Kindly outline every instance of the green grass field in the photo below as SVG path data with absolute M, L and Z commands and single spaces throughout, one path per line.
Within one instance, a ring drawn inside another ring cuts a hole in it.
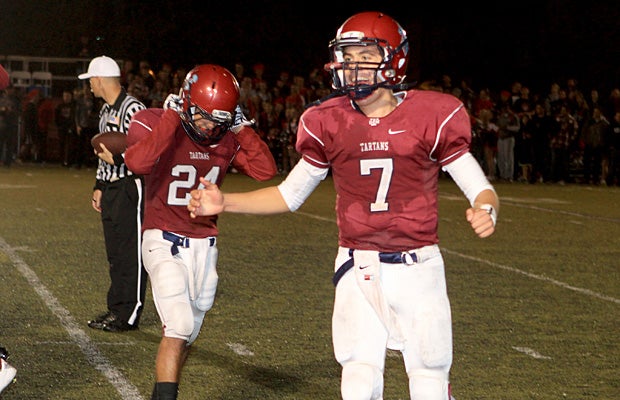
M 602 187 L 505 184 L 495 185 L 502 201 L 497 234 L 486 240 L 477 239 L 463 218 L 467 202 L 451 179 L 442 179 L 440 186 L 440 245 L 444 253 L 454 324 L 454 360 L 451 377 L 456 400 L 501 399 L 620 399 L 620 189 Z M 105 297 L 109 283 L 100 218 L 90 205 L 95 170 L 71 170 L 53 165 L 35 166 L 18 165 L 0 171 L 0 344 L 10 349 L 10 361 L 18 370 L 18 380 L 1 395 L 4 400 L 21 399 L 150 399 L 154 361 L 161 330 L 149 291 L 140 330 L 117 335 L 88 329 L 86 321 L 105 309 Z M 184 371 L 179 400 L 309 399 L 339 399 L 339 367 L 332 355 L 330 324 L 333 290 L 331 279 L 337 236 L 333 207 L 334 191 L 329 177 L 297 213 L 275 216 L 221 215 L 218 295 Z M 384 399 L 408 399 L 407 382 L 399 353 L 390 352 L 387 358 Z M 239 175 L 229 175 L 223 187 L 227 191 L 247 190 L 264 185 Z

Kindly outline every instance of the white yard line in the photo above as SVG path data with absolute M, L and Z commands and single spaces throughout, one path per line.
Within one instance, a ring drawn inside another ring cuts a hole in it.
M 143 400 L 137 388 L 129 381 L 122 374 L 106 357 L 102 355 L 98 348 L 70 314 L 60 303 L 39 279 L 32 269 L 16 254 L 14 249 L 5 242 L 4 238 L 0 237 L 0 250 L 7 254 L 12 263 L 17 269 L 26 279 L 54 315 L 59 319 L 61 324 L 69 335 L 73 343 L 77 345 L 86 357 L 87 361 L 97 370 L 101 372 L 116 389 L 123 399 L 132 400 Z
M 551 357 L 547 356 L 545 356 L 530 348 L 526 347 L 520 347 L 512 346 L 513 349 L 517 351 L 525 354 L 533 358 L 538 359 L 551 359 Z
M 523 275 L 538 280 L 548 282 L 560 287 L 600 299 L 618 304 L 620 304 L 620 299 L 605 295 L 591 290 L 573 286 L 555 279 L 541 275 L 532 273 L 508 266 L 497 263 L 487 260 L 450 250 L 442 246 L 441 251 L 445 253 L 481 263 L 500 269 Z

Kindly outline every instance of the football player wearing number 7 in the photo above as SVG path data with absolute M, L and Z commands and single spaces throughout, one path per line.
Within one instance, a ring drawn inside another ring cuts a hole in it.
M 230 166 L 257 180 L 263 181 L 273 178 L 277 173 L 276 164 L 267 145 L 250 126 L 237 105 L 239 97 L 239 86 L 231 72 L 219 65 L 203 64 L 189 71 L 183 83 L 180 95 L 168 95 L 163 109 L 147 109 L 136 114 L 129 128 L 125 161 L 133 172 L 145 175 L 145 205 L 142 252 L 145 268 L 149 275 L 155 305 L 163 327 L 163 334 L 157 354 L 155 369 L 156 381 L 152 395 L 153 400 L 176 399 L 181 372 L 191 345 L 198 337 L 205 314 L 213 306 L 218 280 L 216 267 L 218 255 L 216 239 L 218 235 L 217 216 L 208 216 L 191 219 L 186 210 L 191 190 L 200 187 L 199 177 L 217 186 L 221 184 Z
M 296 146 L 303 158 L 280 185 L 243 193 L 223 193 L 215 186 L 204 180 L 205 188 L 193 191 L 188 209 L 195 218 L 224 212 L 270 214 L 297 210 L 331 169 L 337 194 L 336 213 L 339 232 L 339 247 L 334 266 L 335 301 L 332 318 L 332 334 L 335 357 L 342 367 L 341 394 L 344 400 L 382 399 L 386 348 L 401 350 L 404 360 L 411 400 L 446 400 L 450 398 L 449 373 L 452 361 L 452 323 L 442 255 L 438 246 L 438 179 L 441 169 L 450 174 L 471 204 L 463 214 L 478 238 L 486 238 L 494 232 L 499 204 L 498 196 L 469 150 L 471 123 L 463 104 L 453 96 L 437 92 L 409 89 L 403 83 L 408 62 L 409 46 L 405 31 L 393 18 L 378 12 L 362 12 L 346 20 L 330 43 L 331 62 L 325 66 L 332 74 L 334 95 L 307 109 L 300 119 Z

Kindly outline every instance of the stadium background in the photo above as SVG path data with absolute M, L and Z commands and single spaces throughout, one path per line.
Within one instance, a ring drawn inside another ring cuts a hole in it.
M 190 1 L 155 3 L 131 0 L 87 1 L 64 0 L 54 1 L 0 0 L 0 54 L 58 57 L 75 57 L 79 49 L 79 37 L 86 34 L 91 40 L 93 57 L 104 53 L 119 59 L 148 60 L 154 65 L 164 62 L 189 66 L 204 62 L 215 62 L 231 67 L 239 60 L 248 66 L 260 61 L 268 66 L 267 73 L 278 73 L 284 65 L 294 73 L 307 74 L 310 69 L 324 64 L 328 57 L 327 44 L 340 24 L 349 16 L 358 11 L 379 10 L 394 16 L 408 31 L 413 51 L 409 79 L 424 80 L 447 74 L 474 79 L 476 86 L 505 87 L 514 80 L 524 81 L 534 88 L 538 84 L 546 86 L 553 80 L 564 81 L 569 77 L 577 77 L 585 87 L 598 86 L 612 87 L 620 84 L 620 29 L 617 21 L 620 16 L 620 3 L 610 0 L 587 2 L 576 0 L 554 0 L 506 2 L 473 1 L 451 5 L 441 2 L 330 2 L 314 1 L 303 4 L 290 1 L 239 2 L 232 4 L 210 1 Z

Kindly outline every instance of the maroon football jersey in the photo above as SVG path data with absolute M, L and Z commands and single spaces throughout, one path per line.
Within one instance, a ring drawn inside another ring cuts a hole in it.
M 136 113 L 132 121 L 128 133 L 128 143 L 132 143 L 125 153 L 125 162 L 134 173 L 144 175 L 146 191 L 145 196 L 145 211 L 143 230 L 155 228 L 173 232 L 180 235 L 198 238 L 218 235 L 217 216 L 204 216 L 191 219 L 186 207 L 190 197 L 190 191 L 199 187 L 199 177 L 203 177 L 220 187 L 230 165 L 241 172 L 257 180 L 263 181 L 273 178 L 277 173 L 275 162 L 267 145 L 250 127 L 244 127 L 237 135 L 230 131 L 217 143 L 209 146 L 197 144 L 189 138 L 180 122 L 179 116 L 172 109 L 166 112 L 162 109 L 147 109 Z
M 331 168 L 337 196 L 336 209 L 340 245 L 351 248 L 395 252 L 438 243 L 438 179 L 441 166 L 447 164 L 468 152 L 471 138 L 470 119 L 462 103 L 455 97 L 440 92 L 411 90 L 404 94 L 403 100 L 393 112 L 383 118 L 369 118 L 355 108 L 346 96 L 334 98 L 307 110 L 301 117 L 298 132 L 297 149 L 306 161 L 318 167 Z

